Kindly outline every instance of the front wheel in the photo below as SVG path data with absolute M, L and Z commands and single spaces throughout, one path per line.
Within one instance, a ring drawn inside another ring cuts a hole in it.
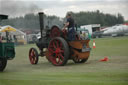
M 48 58 L 51 63 L 56 66 L 64 66 L 67 62 L 69 58 L 69 47 L 67 43 L 64 39 L 60 37 L 55 37 L 57 38 L 52 39 L 49 44 L 48 48 L 49 54 Z
M 38 62 L 38 53 L 36 49 L 34 48 L 30 48 L 29 53 L 29 59 L 31 64 L 37 64 Z
M 7 59 L 0 59 L 0 71 L 3 71 L 5 68 L 7 64 Z

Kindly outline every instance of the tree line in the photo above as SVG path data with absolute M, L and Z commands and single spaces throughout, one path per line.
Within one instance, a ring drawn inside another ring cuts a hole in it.
M 80 13 L 69 12 L 73 15 L 72 16 L 75 20 L 75 22 L 78 26 L 92 24 L 101 24 L 101 26 L 110 26 L 118 24 L 121 24 L 125 22 L 124 19 L 124 17 L 119 13 L 116 15 L 109 14 L 105 14 L 101 12 L 98 9 L 97 11 L 87 12 L 78 12 Z M 18 29 L 33 29 L 31 30 L 35 29 L 35 30 L 40 28 L 39 21 L 39 17 L 37 13 L 36 15 L 33 13 L 29 14 L 24 15 L 26 16 L 21 17 L 11 18 L 7 20 L 3 20 L 1 23 L 1 25 L 10 25 Z M 65 18 L 60 18 L 56 16 L 49 16 L 45 15 L 44 18 L 44 23 L 45 27 L 49 27 L 49 28 L 54 25 L 58 25 L 61 29 L 62 28 L 64 23 L 65 23 Z
M 101 12 L 98 10 L 97 11 L 89 12 L 83 12 L 75 13 L 71 12 L 73 16 L 76 21 L 76 24 L 77 22 L 78 26 L 92 24 L 101 24 L 101 26 L 112 26 L 117 24 L 121 24 L 124 23 L 124 17 L 119 13 L 116 15 L 109 14 L 105 14 Z

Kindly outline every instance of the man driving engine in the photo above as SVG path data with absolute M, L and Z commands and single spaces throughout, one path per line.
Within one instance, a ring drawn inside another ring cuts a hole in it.
M 67 27 L 68 29 L 68 40 L 75 40 L 75 31 L 74 26 L 75 28 L 74 20 L 69 12 L 66 16 L 67 20 L 64 27 L 64 31 Z

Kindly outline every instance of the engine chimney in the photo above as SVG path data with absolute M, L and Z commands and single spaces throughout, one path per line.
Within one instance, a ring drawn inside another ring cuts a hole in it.
M 37 13 L 39 14 L 40 27 L 41 37 L 42 40 L 42 32 L 44 28 L 44 13 L 42 12 Z

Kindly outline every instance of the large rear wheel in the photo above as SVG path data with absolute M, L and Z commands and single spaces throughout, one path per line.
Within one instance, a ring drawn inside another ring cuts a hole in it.
M 49 54 L 48 58 L 51 63 L 56 66 L 64 66 L 67 62 L 69 58 L 69 47 L 67 43 L 64 39 L 60 37 L 55 37 L 57 38 L 52 39 L 49 44 L 48 48 Z
M 37 64 L 38 62 L 38 53 L 36 49 L 34 48 L 30 48 L 29 53 L 29 59 L 31 64 Z
M 7 59 L 0 59 L 0 71 L 3 71 L 5 68 L 7 64 Z
M 50 35 L 51 38 L 60 37 L 62 34 L 61 30 L 56 26 L 54 26 L 51 28 Z

